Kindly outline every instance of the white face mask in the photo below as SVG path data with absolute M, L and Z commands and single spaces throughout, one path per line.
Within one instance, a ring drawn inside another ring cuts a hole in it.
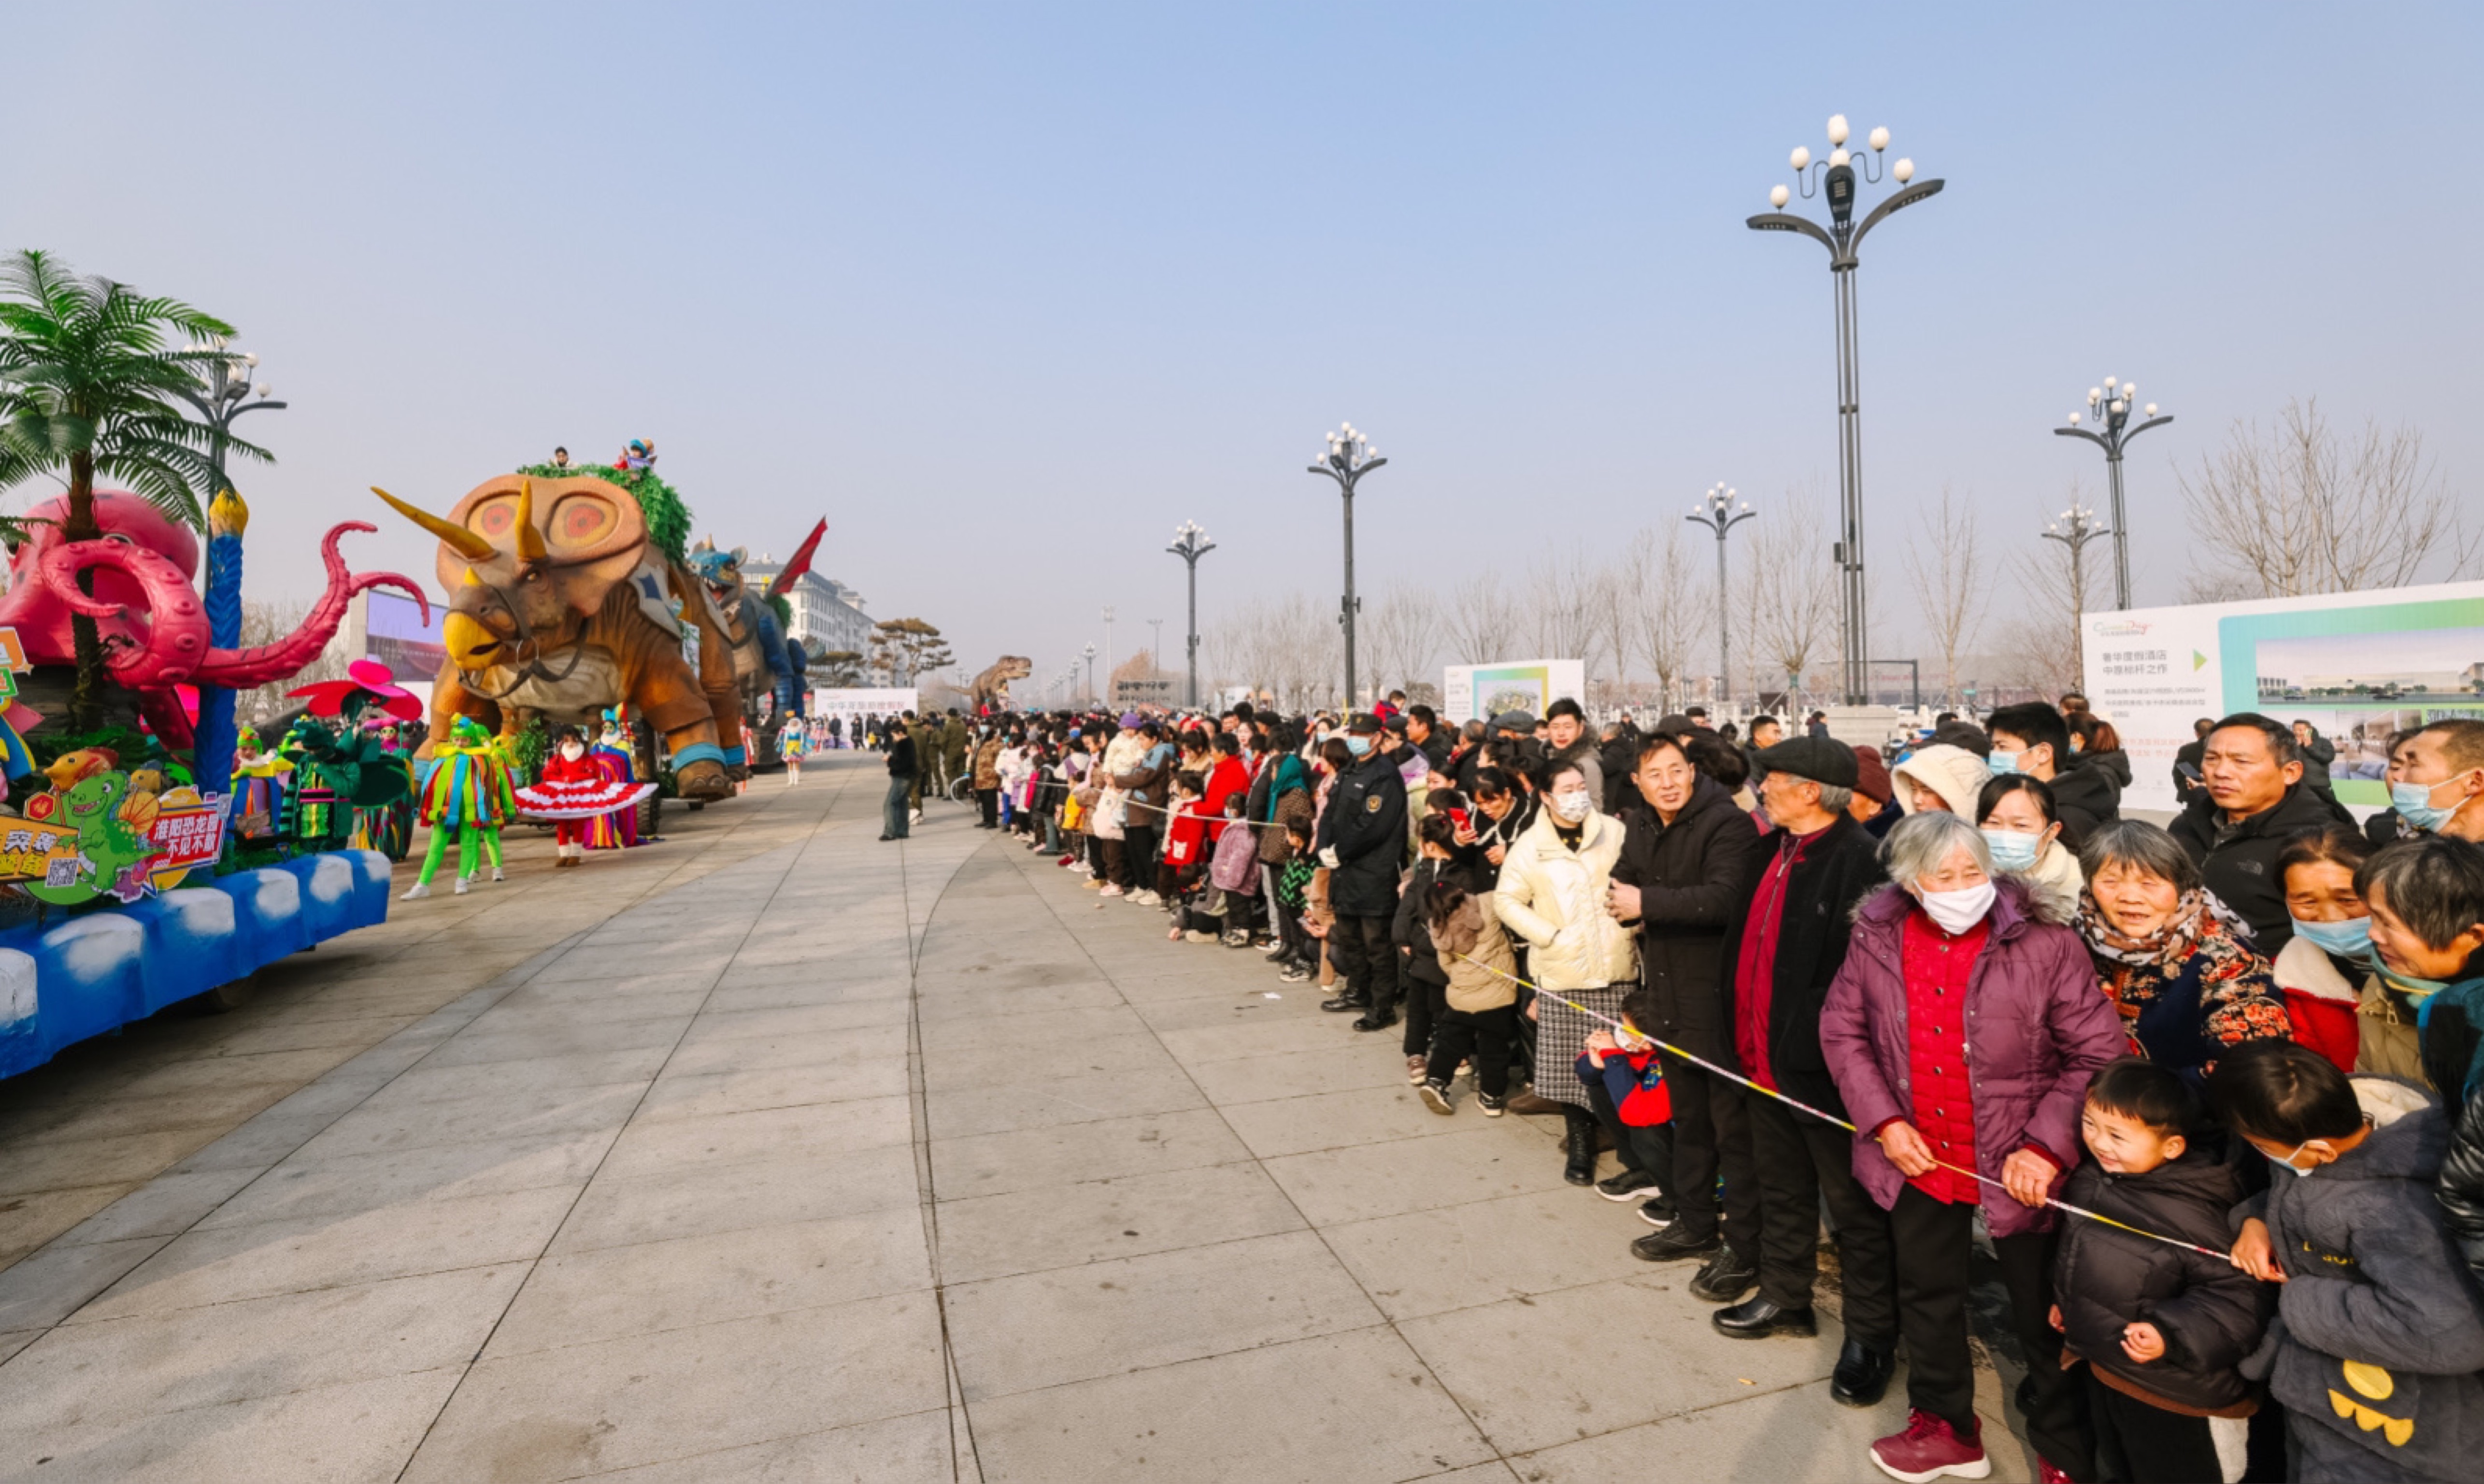
M 1947 892 L 1922 892 L 1919 899 L 1928 915 L 1945 931 L 1954 934 L 1962 933 L 1984 918 L 1990 908 L 1997 894 L 1994 884 L 1987 880 L 1974 886 Z
M 568 760 L 576 760 L 583 755 L 584 748 L 580 743 L 573 742 L 563 743 L 560 750 L 563 757 Z
M 1552 794 L 1550 797 L 1549 804 L 1554 814 L 1563 821 L 1574 823 L 1583 820 L 1591 811 L 1591 799 L 1587 791 L 1581 790 Z

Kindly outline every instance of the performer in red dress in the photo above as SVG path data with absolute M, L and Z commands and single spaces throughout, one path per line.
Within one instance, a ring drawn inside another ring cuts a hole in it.
M 577 867 L 583 862 L 583 837 L 588 820 L 634 804 L 656 786 L 614 781 L 588 754 L 581 733 L 575 727 L 561 727 L 535 785 L 515 792 L 521 816 L 552 820 L 555 824 L 556 868 Z

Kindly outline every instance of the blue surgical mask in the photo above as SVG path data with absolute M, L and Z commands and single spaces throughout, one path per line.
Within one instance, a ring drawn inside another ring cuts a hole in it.
M 2371 965 L 2377 962 L 2370 938 L 2370 920 L 2365 917 L 2334 922 L 2315 922 L 2290 917 L 2294 933 L 2328 954 Z
M 2022 832 L 1986 827 L 1982 830 L 1995 868 L 2006 871 L 2022 872 L 2033 870 L 2038 857 L 2040 836 Z
M 2435 807 L 2430 801 L 2435 785 L 2400 782 L 2391 785 L 2391 804 L 2401 819 L 2416 829 L 2427 832 L 2436 832 L 2449 820 L 2455 809 Z
M 1359 734 L 1348 734 L 1345 739 L 1349 752 L 1358 757 L 1365 755 L 1370 751 L 1372 744 L 1370 737 Z
M 1990 772 L 1995 776 L 2020 772 L 2019 752 L 1995 749 L 1985 760 Z

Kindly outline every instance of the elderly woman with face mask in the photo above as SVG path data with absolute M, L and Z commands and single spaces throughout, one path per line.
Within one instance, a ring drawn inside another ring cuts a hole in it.
M 2177 840 L 2157 826 L 2134 820 L 2103 824 L 2080 853 L 2089 885 L 2077 919 L 2107 998 L 2117 1009 L 2132 1047 L 2141 1054 L 2196 1077 L 2214 1062 L 2221 1049 L 2257 1039 L 2292 1039 L 2292 1023 L 2265 958 L 2251 946 L 2251 929 L 2205 886 L 2199 869 Z
M 1900 823 L 1882 848 L 1890 882 L 1859 906 L 1848 955 L 1822 1012 L 1821 1046 L 1854 1126 L 1853 1174 L 1890 1217 L 1901 1330 L 1909 1357 L 1909 1427 L 1872 1445 L 1876 1464 L 1900 1478 L 1976 1470 L 1982 1457 L 1965 1305 L 1975 1212 L 1982 1210 L 2010 1296 L 2013 1328 L 2029 1355 L 2027 1436 L 2046 1464 L 2085 1477 L 2092 1447 L 2081 1390 L 2059 1365 L 2061 1339 L 2048 1321 L 2056 1214 L 2044 1205 L 2048 1191 L 2077 1163 L 2081 1106 L 2091 1077 L 2124 1049 L 2113 1009 L 2097 995 L 2081 937 L 2050 916 L 2025 880 L 1996 874 L 1986 836 L 1958 814 L 1931 810 Z M 1872 1357 L 1883 1376 L 1893 1359 Z
M 1608 890 L 1625 833 L 1621 821 L 1599 812 L 1589 779 L 1575 762 L 1548 764 L 1541 811 L 1509 849 L 1500 866 L 1493 905 L 1502 924 L 1528 945 L 1528 971 L 1536 985 L 1608 1017 L 1619 1017 L 1621 998 L 1636 980 L 1635 936 L 1606 910 Z M 1575 1184 L 1594 1184 L 1598 1124 L 1573 1065 L 1599 1023 L 1556 1000 L 1538 995 L 1526 1011 L 1538 1025 L 1534 1093 L 1562 1106 L 1567 1135 L 1565 1179 Z

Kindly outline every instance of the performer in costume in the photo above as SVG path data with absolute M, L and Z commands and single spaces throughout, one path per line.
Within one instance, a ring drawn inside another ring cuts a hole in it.
M 621 786 L 637 783 L 630 741 L 615 710 L 607 709 L 597 742 L 589 755 L 606 781 Z M 634 803 L 587 821 L 582 844 L 587 850 L 632 848 L 643 843 L 638 831 L 638 807 Z
M 582 865 L 584 834 L 589 823 L 608 817 L 617 808 L 631 808 L 656 786 L 613 780 L 588 752 L 581 734 L 575 727 L 562 727 L 537 782 L 515 793 L 517 811 L 527 818 L 553 821 L 555 827 L 557 868 Z
M 788 720 L 778 739 L 780 756 L 786 765 L 789 787 L 799 785 L 802 761 L 807 748 L 806 729 L 799 716 Z
M 284 812 L 284 797 L 294 764 L 267 749 L 255 726 L 244 725 L 238 731 L 232 781 L 233 795 L 230 818 L 234 838 L 245 845 L 265 846 L 276 844 Z
M 461 716 L 455 721 L 448 739 L 435 748 L 434 766 L 424 788 L 419 817 L 432 832 L 417 882 L 403 895 L 407 901 L 430 896 L 429 884 L 453 838 L 457 846 L 459 868 L 453 890 L 456 895 L 468 892 L 470 875 L 480 867 L 485 827 L 495 832 L 514 806 L 505 770 L 498 766 L 490 736 L 472 718 Z
M 415 792 L 408 728 L 391 716 L 364 720 L 362 729 L 375 743 L 375 758 L 366 767 L 373 769 L 384 769 L 403 773 L 405 782 L 401 796 L 385 805 L 356 809 L 355 842 L 358 847 L 379 850 L 393 862 L 405 860 L 410 855 L 415 813 Z

